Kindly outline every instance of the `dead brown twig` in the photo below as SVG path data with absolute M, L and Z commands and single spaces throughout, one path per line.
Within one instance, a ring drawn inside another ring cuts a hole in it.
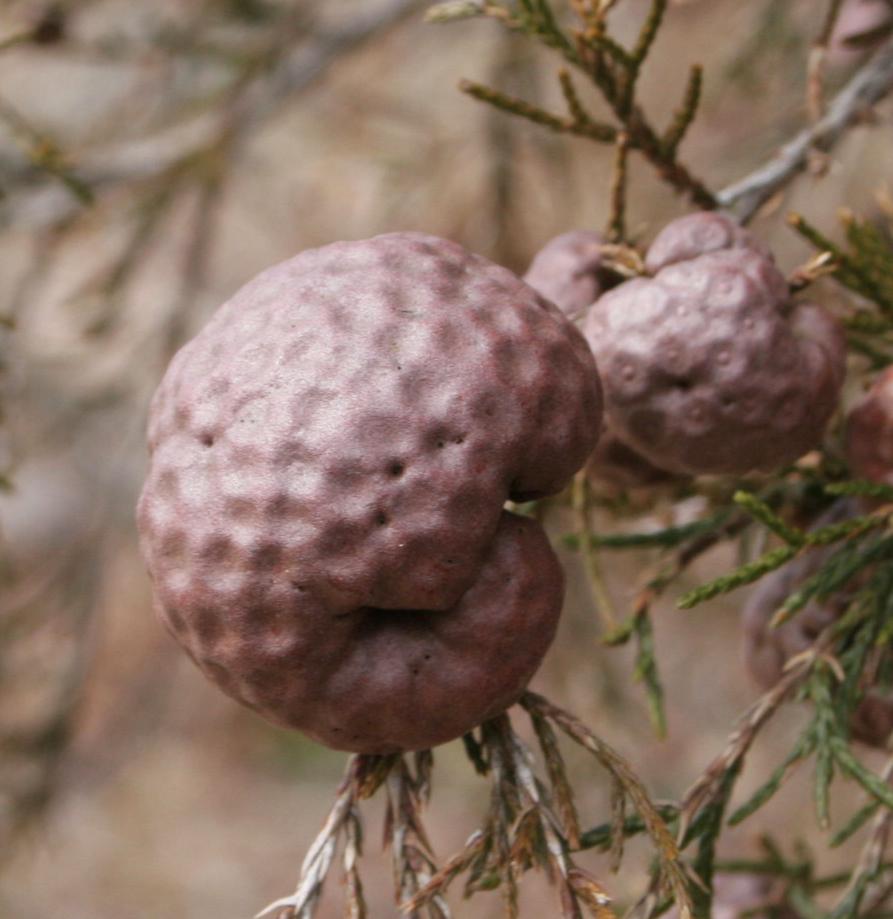
M 843 5 L 843 0 L 829 0 L 828 7 L 820 30 L 810 50 L 807 69 L 807 109 L 811 119 L 814 123 L 820 119 L 825 109 L 824 84 L 824 65 L 830 40 Z
M 258 913 L 256 918 L 274 915 L 279 919 L 283 914 L 298 919 L 312 919 L 341 838 L 347 839 L 344 859 L 348 880 L 349 907 L 357 917 L 363 916 L 365 909 L 356 861 L 360 853 L 360 836 L 356 804 L 372 795 L 388 777 L 396 762 L 395 757 L 357 755 L 350 758 L 344 777 L 323 827 L 305 856 L 295 892 L 271 903 Z
M 739 767 L 761 729 L 778 709 L 804 681 L 809 674 L 815 660 L 823 654 L 830 642 L 825 638 L 818 641 L 814 647 L 794 661 L 777 683 L 754 703 L 741 718 L 735 729 L 729 737 L 724 750 L 714 758 L 685 795 L 681 803 L 678 838 L 682 840 L 696 814 L 711 802 L 720 789 L 723 778 Z

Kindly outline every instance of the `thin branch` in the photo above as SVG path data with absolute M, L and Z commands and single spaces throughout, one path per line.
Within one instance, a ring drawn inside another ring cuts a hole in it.
M 561 117 L 540 108 L 521 99 L 469 80 L 462 80 L 459 87 L 461 91 L 476 99 L 509 113 L 549 128 L 557 133 L 565 133 L 585 137 L 600 142 L 612 142 L 616 137 L 616 129 L 608 125 L 592 121 L 587 117 L 582 120 L 577 119 L 575 112 L 573 117 Z
M 90 204 L 92 199 L 90 190 L 81 178 L 74 173 L 65 155 L 53 139 L 37 129 L 4 97 L 0 97 L 0 123 L 6 125 L 23 150 L 31 166 L 39 172 L 49 174 L 58 179 L 79 204 Z
M 261 71 L 242 87 L 232 109 L 226 114 L 223 132 L 231 131 L 232 153 L 236 152 L 240 140 L 252 135 L 251 129 L 271 118 L 299 92 L 306 90 L 325 74 L 333 63 L 343 55 L 359 48 L 373 37 L 405 20 L 423 6 L 422 0 L 391 0 L 383 6 L 357 15 L 347 26 L 320 35 Z M 221 135 L 220 112 L 215 110 L 142 139 L 82 154 L 72 172 L 87 187 L 150 179 L 160 175 L 182 161 L 216 147 Z M 3 224 L 13 222 L 18 226 L 42 226 L 59 221 L 73 212 L 76 207 L 58 189 L 42 188 L 23 195 L 9 195 L 8 203 L 0 211 Z M 26 166 L 17 180 L 26 180 L 36 173 Z
M 663 144 L 668 155 L 675 158 L 679 146 L 692 123 L 697 112 L 700 101 L 702 88 L 703 72 L 701 65 L 696 64 L 691 67 L 688 80 L 680 108 L 674 113 L 673 120 L 663 136 Z
M 717 196 L 720 206 L 731 211 L 743 222 L 749 221 L 763 204 L 807 166 L 810 153 L 813 149 L 830 150 L 852 124 L 864 111 L 880 101 L 893 89 L 893 41 L 888 41 L 852 78 L 831 102 L 824 117 L 799 133 L 790 141 L 768 162 L 740 180 L 721 190 Z
M 5 51 L 11 48 L 29 43 L 33 40 L 34 34 L 33 29 L 29 29 L 21 32 L 14 33 L 4 38 L 0 39 L 0 52 Z
M 591 752 L 621 786 L 642 819 L 649 835 L 654 843 L 664 879 L 678 906 L 680 919 L 691 919 L 691 905 L 684 871 L 679 860 L 679 850 L 662 817 L 639 779 L 624 759 L 618 753 L 577 718 L 535 693 L 526 691 L 519 703 L 529 712 L 536 712 L 552 721 L 560 730 L 577 743 Z
M 598 555 L 598 549 L 593 537 L 590 513 L 591 490 L 584 470 L 575 477 L 572 493 L 572 501 L 577 520 L 580 546 L 586 566 L 589 584 L 592 590 L 598 613 L 605 631 L 610 632 L 618 626 L 616 610 L 607 587 Z
M 644 61 L 656 37 L 667 8 L 667 0 L 652 0 L 651 8 L 632 51 L 632 57 L 638 66 Z
M 323 827 L 305 856 L 295 893 L 270 903 L 254 919 L 283 913 L 295 919 L 312 919 L 339 844 L 343 837 L 347 840 L 344 863 L 347 873 L 349 904 L 355 901 L 354 914 L 358 913 L 361 894 L 358 876 L 355 872 L 355 858 L 358 853 L 360 827 L 355 805 L 359 801 L 371 796 L 380 785 L 387 780 L 394 770 L 403 768 L 402 761 L 393 756 L 353 755 L 349 760 L 345 773 Z
M 216 237 L 216 232 L 223 188 L 224 176 L 214 173 L 206 177 L 200 189 L 189 237 L 185 250 L 178 294 L 162 331 L 162 356 L 166 362 L 184 341 L 191 305 L 204 286 L 211 254 Z
M 662 180 L 701 208 L 714 209 L 718 204 L 710 189 L 676 158 L 676 148 L 694 112 L 700 88 L 700 74 L 690 77 L 677 130 L 681 132 L 678 137 L 671 134 L 669 147 L 651 124 L 636 98 L 636 87 L 640 72 L 660 26 L 668 0 L 652 0 L 649 12 L 633 50 L 628 50 L 607 34 L 604 18 L 607 7 L 602 4 L 597 11 L 583 2 L 576 3 L 575 8 L 584 25 L 583 30 L 574 30 L 572 42 L 556 23 L 547 0 L 524 0 L 517 16 L 504 23 L 509 29 L 520 30 L 549 47 L 559 50 L 566 61 L 583 72 L 596 86 L 619 122 L 618 128 L 593 121 L 585 111 L 566 72 L 559 71 L 559 79 L 570 113 L 570 118 L 563 118 L 483 85 L 464 81 L 462 90 L 480 100 L 510 113 L 541 124 L 557 132 L 575 134 L 600 142 L 615 142 L 620 131 L 627 137 L 626 148 L 639 152 L 651 163 Z M 480 8 L 483 14 L 488 15 L 484 6 Z
M 388 774 L 386 785 L 388 803 L 386 821 L 392 854 L 395 896 L 399 905 L 412 900 L 420 891 L 428 886 L 434 876 L 438 874 L 429 842 L 421 822 L 420 812 L 421 802 L 420 789 L 407 768 L 405 761 L 401 758 Z M 438 919 L 450 919 L 450 911 L 444 898 L 439 892 L 434 892 L 428 901 L 429 915 Z M 410 919 L 418 919 L 418 910 L 412 908 L 403 910 Z
M 626 221 L 625 217 L 626 209 L 627 166 L 629 147 L 629 136 L 624 132 L 619 132 L 617 139 L 610 192 L 610 213 L 607 231 L 608 238 L 614 243 L 622 243 L 626 241 Z
M 355 798 L 355 776 L 360 758 L 352 757 L 332 807 L 322 829 L 306 854 L 301 870 L 300 879 L 294 894 L 274 901 L 257 914 L 256 919 L 278 913 L 285 908 L 290 908 L 293 914 L 312 916 L 314 908 L 319 899 L 340 838 L 353 814 Z
M 818 121 L 825 110 L 824 69 L 828 46 L 836 23 L 839 17 L 843 4 L 842 0 L 830 0 L 822 27 L 810 51 L 808 60 L 807 79 L 807 108 L 812 121 Z
M 679 838 L 683 840 L 696 814 L 712 802 L 721 788 L 723 779 L 731 770 L 739 768 L 758 733 L 779 707 L 808 676 L 815 660 L 825 649 L 828 639 L 823 637 L 810 652 L 799 658 L 778 681 L 775 685 L 755 702 L 745 714 L 728 740 L 725 748 L 708 766 L 685 795 L 681 804 Z
M 888 842 L 893 814 L 890 810 L 884 809 L 875 816 L 871 831 L 847 886 L 831 913 L 832 919 L 840 919 L 857 913 L 872 884 L 876 882 L 886 867 L 883 861 Z M 893 760 L 888 760 L 881 777 L 885 782 L 889 782 L 893 773 Z M 881 896 L 875 906 L 879 905 L 885 899 Z M 883 891 L 889 895 L 888 888 Z

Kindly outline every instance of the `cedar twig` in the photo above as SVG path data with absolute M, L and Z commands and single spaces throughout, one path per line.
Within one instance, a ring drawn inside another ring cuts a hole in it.
M 443 867 L 433 875 L 425 886 L 414 894 L 412 898 L 402 904 L 402 909 L 410 914 L 416 911 L 431 898 L 438 895 L 447 888 L 454 879 L 469 869 L 485 850 L 486 838 L 484 832 L 477 830 L 470 835 L 462 849 L 459 853 L 447 860 Z
M 893 817 L 893 811 L 886 808 L 876 814 L 869 836 L 860 854 L 859 860 L 852 874 L 846 888 L 830 913 L 831 919 L 843 919 L 857 915 L 862 904 L 872 885 L 877 883 L 888 868 L 884 863 Z M 872 909 L 877 908 L 890 893 L 889 887 L 875 892 L 874 904 L 864 912 L 868 915 Z M 893 772 L 893 760 L 888 760 L 882 774 L 882 781 L 889 783 Z
M 843 5 L 843 0 L 829 0 L 827 10 L 819 33 L 809 52 L 807 74 L 807 110 L 812 121 L 816 123 L 821 117 L 825 109 L 824 88 L 824 65 L 830 40 Z
M 574 800 L 574 791 L 566 773 L 564 762 L 561 756 L 554 730 L 545 718 L 535 710 L 529 710 L 529 714 L 546 763 L 556 808 L 561 824 L 562 831 L 570 847 L 575 849 L 580 847 L 580 836 L 579 821 Z
M 734 731 L 728 738 L 725 749 L 712 761 L 684 796 L 681 804 L 678 837 L 683 840 L 697 814 L 710 804 L 721 790 L 724 776 L 739 767 L 761 729 L 776 711 L 805 680 L 810 673 L 815 662 L 828 645 L 830 639 L 824 635 L 811 650 L 794 661 L 777 683 L 754 703 L 740 720 Z
M 527 804 L 535 813 L 544 838 L 548 862 L 555 870 L 561 896 L 562 915 L 571 919 L 583 919 L 577 900 L 582 900 L 596 919 L 612 919 L 614 913 L 609 909 L 610 900 L 603 888 L 592 878 L 574 864 L 569 854 L 569 841 L 563 834 L 561 825 L 544 798 L 531 766 L 529 752 L 511 728 L 506 719 L 507 735 L 507 745 L 511 759 L 512 768 Z
M 570 738 L 593 754 L 603 766 L 620 785 L 641 817 L 648 833 L 653 840 L 661 866 L 662 875 L 678 906 L 680 919 L 688 919 L 691 915 L 691 905 L 685 874 L 680 862 L 678 848 L 664 821 L 641 782 L 623 758 L 577 718 L 556 706 L 543 697 L 529 691 L 521 698 L 521 705 L 530 712 L 535 711 L 552 722 Z
M 367 919 L 367 908 L 358 865 L 359 859 L 362 854 L 362 827 L 357 809 L 352 807 L 347 816 L 344 829 L 345 841 L 343 856 L 343 863 L 346 892 L 346 919 Z
M 564 133 L 584 137 L 601 142 L 610 142 L 616 138 L 617 130 L 608 125 L 591 120 L 588 116 L 582 119 L 573 115 L 569 117 L 558 116 L 524 100 L 507 94 L 470 80 L 461 80 L 459 86 L 461 91 L 474 98 L 509 113 L 548 128 L 557 133 Z
M 295 892 L 271 903 L 258 913 L 255 918 L 285 914 L 296 919 L 312 919 L 340 841 L 346 836 L 345 865 L 348 872 L 348 893 L 357 897 L 354 905 L 348 904 L 357 916 L 362 916 L 362 894 L 355 868 L 355 858 L 359 850 L 359 824 L 355 806 L 359 801 L 371 796 L 388 777 L 397 765 L 397 756 L 354 755 L 349 759 L 345 774 L 323 827 L 305 856 Z M 405 768 L 401 758 L 398 767 Z
M 830 258 L 838 281 L 858 294 L 873 302 L 887 318 L 893 311 L 893 266 L 893 248 L 875 238 L 876 232 L 867 222 L 858 221 L 850 214 L 846 213 L 843 220 L 850 245 L 849 251 L 845 251 L 813 226 L 800 214 L 792 213 L 788 215 L 788 224 L 822 253 Z M 872 334 L 879 334 L 886 331 L 886 327 L 877 327 L 877 316 L 857 314 L 852 323 L 854 329 Z
M 593 592 L 598 613 L 607 632 L 613 631 L 617 626 L 616 611 L 605 581 L 598 555 L 598 548 L 594 541 L 592 530 L 590 508 L 591 491 L 585 469 L 576 475 L 573 485 L 572 501 L 577 520 L 578 537 L 580 546 L 587 569 L 588 581 Z
M 302 919 L 310 919 L 320 896 L 340 838 L 344 831 L 355 801 L 354 774 L 359 758 L 352 758 L 343 781 L 336 794 L 335 800 L 323 827 L 304 859 L 298 884 L 294 894 L 279 899 L 269 904 L 256 915 L 255 919 L 276 914 L 285 909 L 290 909 L 293 915 Z
M 885 97 L 893 88 L 893 41 L 888 41 L 857 72 L 831 102 L 824 116 L 790 140 L 773 158 L 743 178 L 721 190 L 716 196 L 720 206 L 731 211 L 743 222 L 749 221 L 761 206 L 805 168 L 811 151 L 816 148 L 828 152 L 846 131 L 865 111 Z
M 386 822 L 393 860 L 395 893 L 398 904 L 410 903 L 419 891 L 427 886 L 437 872 L 431 848 L 420 819 L 420 810 L 424 791 L 427 784 L 427 777 L 422 774 L 413 779 L 404 761 L 401 757 L 399 761 L 389 772 L 386 781 L 388 804 Z M 427 900 L 428 909 L 431 919 L 450 919 L 450 911 L 440 892 L 434 892 Z M 417 909 L 403 907 L 404 913 L 411 919 L 418 919 Z
M 512 727 L 506 714 L 482 724 L 480 741 L 470 736 L 468 748 L 478 771 L 485 770 L 491 781 L 491 807 L 484 826 L 470 836 L 460 852 L 453 856 L 402 906 L 405 913 L 419 910 L 445 891 L 460 874 L 467 873 L 466 895 L 501 885 L 507 917 L 518 916 L 518 880 L 522 873 L 538 865 L 560 888 L 562 916 L 580 919 L 583 907 L 598 919 L 612 917 L 608 897 L 599 883 L 573 863 L 572 851 L 595 847 L 610 849 L 615 859 L 622 853 L 622 837 L 645 832 L 651 837 L 658 856 L 660 876 L 678 904 L 682 918 L 690 915 L 690 900 L 675 841 L 663 818 L 668 806 L 656 806 L 626 761 L 579 720 L 536 694 L 526 691 L 519 703 L 530 716 L 547 770 L 548 782 L 537 777 L 531 754 Z M 580 835 L 573 796 L 554 728 L 594 755 L 611 777 L 613 790 L 612 823 Z M 621 800 L 631 802 L 637 814 L 626 818 Z
M 694 115 L 700 93 L 700 71 L 696 69 L 690 76 L 680 111 L 663 137 L 653 127 L 636 99 L 636 89 L 642 66 L 652 47 L 667 8 L 667 0 L 652 0 L 649 12 L 631 49 L 625 48 L 607 33 L 605 19 L 608 6 L 602 3 L 595 7 L 583 2 L 573 4 L 581 25 L 569 38 L 559 25 L 547 0 L 526 0 L 516 12 L 498 17 L 507 28 L 524 33 L 560 52 L 566 62 L 581 71 L 592 81 L 614 113 L 618 127 L 593 120 L 582 104 L 565 69 L 559 70 L 559 82 L 571 115 L 565 118 L 481 84 L 463 80 L 462 90 L 481 101 L 561 133 L 573 134 L 603 143 L 614 143 L 620 132 L 626 137 L 622 150 L 637 150 L 652 164 L 663 180 L 700 207 L 713 209 L 717 202 L 710 190 L 677 158 L 677 148 Z M 454 13 L 493 16 L 493 4 L 481 3 L 475 7 L 450 5 L 437 16 L 440 21 L 454 19 Z
M 674 115 L 672 122 L 665 132 L 662 141 L 668 156 L 675 157 L 679 147 L 693 121 L 698 109 L 701 96 L 703 76 L 703 68 L 696 64 L 691 67 L 682 103 Z
M 865 515 L 854 517 L 804 533 L 790 529 L 766 507 L 759 509 L 761 502 L 740 492 L 735 499 L 744 498 L 749 510 L 765 523 L 772 522 L 771 529 L 786 539 L 786 545 L 770 549 L 757 558 L 714 580 L 689 591 L 678 600 L 677 606 L 682 609 L 690 609 L 708 600 L 754 582 L 785 565 L 803 551 L 847 540 L 853 546 L 858 539 L 875 530 L 887 528 L 892 510 L 889 506 L 882 506 Z M 868 547 L 863 555 L 855 557 L 850 565 L 853 571 L 868 564 L 872 555 L 882 555 L 889 550 L 888 540 Z M 841 582 L 835 585 L 840 587 L 853 572 L 841 570 Z
M 518 879 L 520 874 L 536 865 L 543 868 L 559 889 L 563 916 L 582 919 L 581 905 L 598 917 L 610 918 L 609 900 L 600 885 L 574 865 L 570 853 L 579 843 L 578 823 L 570 786 L 554 733 L 544 717 L 531 711 L 534 727 L 547 767 L 550 780 L 549 788 L 535 775 L 530 752 L 514 731 L 507 715 L 498 716 L 482 725 L 481 751 L 491 782 L 491 805 L 485 825 L 470 836 L 462 850 L 454 856 L 403 904 L 403 911 L 411 915 L 426 905 L 430 908 L 459 874 L 467 872 L 466 896 L 482 886 L 501 884 L 507 916 L 518 916 Z

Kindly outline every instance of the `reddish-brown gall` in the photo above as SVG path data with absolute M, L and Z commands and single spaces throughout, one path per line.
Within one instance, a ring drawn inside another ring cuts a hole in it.
M 893 368 L 888 368 L 879 376 L 870 389 L 849 413 L 846 422 L 846 447 L 847 459 L 854 475 L 880 484 L 893 485 Z
M 550 240 L 534 257 L 524 277 L 525 281 L 543 296 L 558 306 L 565 315 L 574 318 L 580 317 L 602 293 L 606 285 L 605 270 L 602 259 L 602 248 L 605 242 L 601 234 L 593 231 L 576 230 L 564 233 Z
M 607 419 L 616 436 L 661 469 L 687 474 L 735 474 L 776 469 L 818 445 L 838 399 L 844 373 L 845 347 L 840 325 L 824 310 L 811 304 L 790 304 L 787 282 L 765 248 L 727 216 L 698 212 L 670 223 L 657 237 L 647 253 L 646 267 L 654 276 L 632 279 L 604 294 L 587 314 L 584 329 L 596 358 L 605 393 Z
M 455 738 L 517 700 L 551 642 L 562 602 L 563 574 L 538 523 L 505 512 L 505 502 L 550 494 L 562 488 L 591 452 L 601 423 L 601 393 L 591 354 L 583 338 L 564 316 L 512 273 L 445 240 L 420 234 L 400 233 L 313 249 L 266 271 L 242 288 L 173 359 L 150 407 L 150 465 L 137 516 L 161 618 L 201 669 L 227 693 L 278 724 L 297 729 L 335 748 L 374 753 L 421 749 Z

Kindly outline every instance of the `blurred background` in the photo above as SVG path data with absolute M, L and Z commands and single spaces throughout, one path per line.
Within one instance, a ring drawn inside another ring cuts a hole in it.
M 210 687 L 154 620 L 132 514 L 145 465 L 144 425 L 147 403 L 171 355 L 234 290 L 261 269 L 306 247 L 400 229 L 441 234 L 521 272 L 537 248 L 556 232 L 605 224 L 612 152 L 586 140 L 563 138 L 480 105 L 455 90 L 463 76 L 559 109 L 554 60 L 488 21 L 426 25 L 419 0 L 73 0 L 53 5 L 9 0 L 0 5 L 0 475 L 0 917 L 38 919 L 64 913 L 66 919 L 245 918 L 293 887 L 304 851 L 321 825 L 346 758 L 265 724 Z M 632 761 L 657 797 L 678 798 L 724 742 L 735 718 L 757 694 L 740 664 L 737 613 L 742 593 L 687 614 L 664 602 L 656 613 L 656 640 L 668 701 L 669 738 L 655 740 L 627 649 L 605 649 L 579 558 L 565 552 L 570 592 L 559 638 L 534 686 L 579 715 Z M 643 80 L 645 104 L 659 124 L 666 123 L 681 94 L 689 62 L 705 65 L 705 104 L 682 152 L 694 171 L 716 189 L 750 171 L 805 123 L 806 57 L 818 21 L 816 0 L 690 0 L 672 5 Z M 809 255 L 782 219 L 793 208 L 830 232 L 840 205 L 868 214 L 890 196 L 890 104 L 838 145 L 819 176 L 802 177 L 753 224 L 789 270 Z M 485 810 L 488 789 L 455 743 L 438 751 L 428 829 L 440 857 L 459 848 Z M 816 838 L 808 784 L 790 784 L 766 812 L 728 838 L 726 856 L 750 854 L 761 831 Z M 631 231 L 643 241 L 686 206 L 634 157 L 628 214 Z M 381 802 L 370 803 L 366 883 L 373 915 L 394 915 L 390 870 L 378 843 Z M 744 795 L 778 762 L 804 713 L 791 706 L 757 744 L 740 789 Z M 609 819 L 609 782 L 592 764 L 569 752 L 586 825 Z M 620 875 L 609 877 L 606 858 L 582 857 L 620 901 L 637 895 L 647 850 L 635 846 Z M 622 607 L 640 586 L 648 555 L 610 558 L 608 589 Z M 618 37 L 634 36 L 648 3 L 622 0 L 612 15 Z M 699 560 L 682 585 L 700 582 L 732 560 L 723 547 Z M 552 914 L 541 878 L 524 880 L 529 916 Z M 498 893 L 456 907 L 458 916 L 499 916 Z M 839 84 L 860 61 L 854 51 L 833 55 L 828 79 Z M 333 877 L 319 915 L 340 916 L 338 881 Z M 559 507 L 548 518 L 556 537 L 574 525 Z M 815 844 L 821 864 L 845 863 L 852 851 L 825 852 Z M 674 510 L 661 498 L 648 512 L 666 516 Z M 843 788 L 841 809 L 859 799 Z

